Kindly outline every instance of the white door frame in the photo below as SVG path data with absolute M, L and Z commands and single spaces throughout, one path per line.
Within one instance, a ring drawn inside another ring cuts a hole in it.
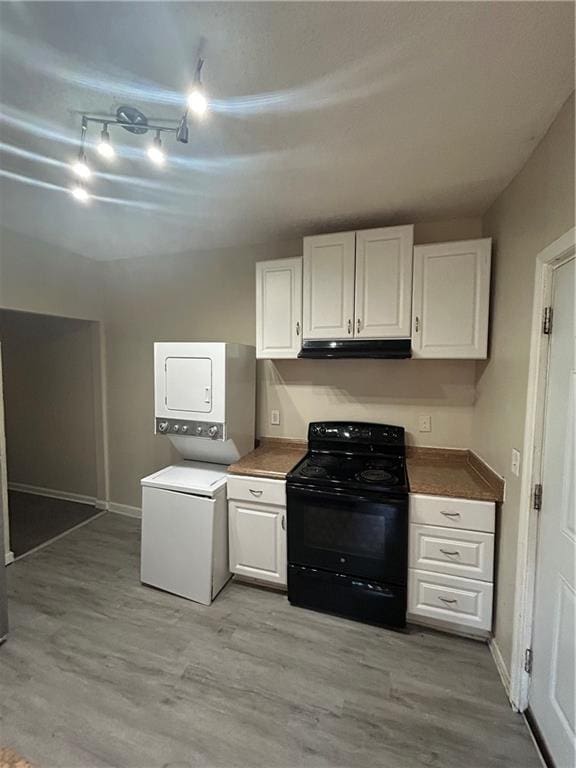
M 540 483 L 542 474 L 542 447 L 544 427 L 544 405 L 547 381 L 549 342 L 550 336 L 543 334 L 542 327 L 544 308 L 550 306 L 553 270 L 574 255 L 576 244 L 576 227 L 572 229 L 538 253 L 536 265 L 528 381 L 523 452 L 525 456 L 521 482 L 516 579 L 510 685 L 510 700 L 513 707 L 522 713 L 528 706 L 530 676 L 524 669 L 526 649 L 531 647 L 533 623 L 536 571 L 536 555 L 538 531 L 538 514 L 533 507 L 533 491 L 535 484 Z

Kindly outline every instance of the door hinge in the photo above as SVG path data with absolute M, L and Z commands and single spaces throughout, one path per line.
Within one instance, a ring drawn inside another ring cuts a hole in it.
M 524 671 L 530 676 L 532 672 L 533 660 L 533 653 L 531 648 L 526 648 L 524 656 Z
M 542 506 L 542 484 L 539 483 L 534 485 L 533 507 L 536 511 L 540 511 Z
M 551 306 L 547 306 L 544 310 L 543 319 L 542 330 L 543 334 L 547 335 L 551 335 L 552 324 L 552 320 L 553 310 Z

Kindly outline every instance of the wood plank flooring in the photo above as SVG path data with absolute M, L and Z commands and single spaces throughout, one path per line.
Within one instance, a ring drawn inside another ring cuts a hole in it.
M 538 768 L 539 762 L 522 719 L 511 711 L 486 645 L 422 630 L 404 635 L 291 607 L 283 595 L 231 582 L 211 607 L 201 606 L 139 584 L 139 521 L 109 513 L 9 567 L 11 635 L 0 651 L 0 743 L 12 748 L 40 768 L 188 768 L 349 767 L 360 768 Z

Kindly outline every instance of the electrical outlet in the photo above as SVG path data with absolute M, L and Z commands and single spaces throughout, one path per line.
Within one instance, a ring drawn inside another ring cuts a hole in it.
M 280 411 L 278 410 L 271 410 L 270 421 L 271 425 L 280 425 Z
M 519 451 L 515 449 L 512 449 L 511 458 L 511 471 L 515 476 L 519 476 L 521 455 Z
M 419 432 L 431 432 L 431 415 L 420 415 L 418 418 Z

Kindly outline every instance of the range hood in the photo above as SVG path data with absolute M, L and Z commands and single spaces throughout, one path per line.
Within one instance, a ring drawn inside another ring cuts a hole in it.
M 411 339 L 391 339 L 387 340 L 304 340 L 298 358 L 312 358 L 316 359 L 325 358 L 357 358 L 402 359 L 411 358 Z

